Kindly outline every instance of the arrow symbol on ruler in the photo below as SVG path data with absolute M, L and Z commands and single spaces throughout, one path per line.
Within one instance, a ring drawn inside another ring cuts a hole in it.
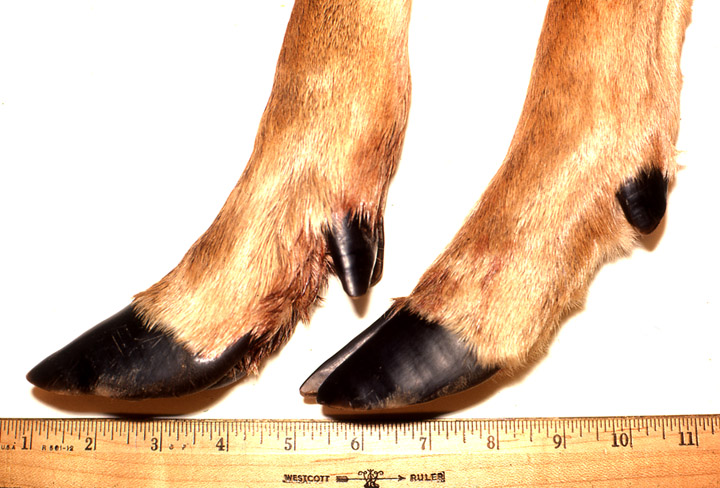
M 364 478 L 350 478 L 346 476 L 336 476 L 336 482 L 341 483 L 346 483 L 350 481 L 363 481 L 366 479 Z M 391 480 L 402 481 L 406 479 L 406 477 L 399 475 L 398 477 L 394 478 L 385 477 L 381 478 L 377 478 L 377 480 Z
M 346 483 L 352 481 L 366 481 L 364 488 L 381 488 L 377 481 L 387 480 L 390 481 L 402 481 L 407 478 L 399 474 L 397 477 L 381 477 L 385 472 L 371 469 L 360 471 L 357 473 L 363 478 L 351 478 L 347 476 L 336 476 L 336 483 Z

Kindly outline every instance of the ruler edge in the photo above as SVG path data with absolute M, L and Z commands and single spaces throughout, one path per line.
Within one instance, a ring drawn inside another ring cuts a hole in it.
M 627 415 L 579 416 L 559 416 L 481 417 L 435 418 L 420 419 L 414 418 L 403 419 L 402 416 L 397 417 L 379 418 L 368 417 L 363 419 L 358 417 L 313 419 L 309 418 L 195 418 L 171 417 L 143 418 L 121 417 L 0 417 L 0 424 L 7 422 L 73 422 L 146 424 L 151 423 L 240 423 L 270 424 L 274 423 L 297 424 L 352 425 L 361 426 L 381 425 L 385 426 L 436 423 L 541 421 L 557 421 L 561 422 L 576 421 L 643 420 L 653 419 L 657 420 L 680 419 L 717 419 L 720 423 L 720 412 L 716 413 L 692 414 Z

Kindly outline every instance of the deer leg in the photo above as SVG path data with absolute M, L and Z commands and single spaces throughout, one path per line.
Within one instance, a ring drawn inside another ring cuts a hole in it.
M 410 97 L 407 37 L 411 0 L 355 0 L 344 2 L 325 0 L 296 0 L 277 65 L 273 89 L 259 128 L 252 155 L 240 179 L 214 222 L 170 273 L 147 290 L 136 295 L 131 305 L 43 361 L 27 375 L 36 386 L 61 393 L 80 393 L 134 399 L 188 394 L 237 380 L 288 339 L 298 321 L 307 319 L 330 271 L 335 270 L 349 296 L 361 296 L 382 274 L 383 214 L 387 189 L 401 153 Z
M 678 131 L 681 78 L 679 64 L 684 32 L 690 18 L 691 0 L 638 0 L 623 2 L 550 0 L 540 39 L 524 108 L 505 161 L 455 238 L 425 273 L 409 296 L 396 301 L 390 311 L 322 366 L 301 386 L 301 393 L 329 406 L 362 409 L 389 408 L 424 402 L 472 387 L 501 369 L 518 367 L 534 352 L 541 349 L 564 314 L 582 301 L 590 280 L 602 263 L 629 252 L 639 233 L 652 232 L 664 214 L 668 184 L 675 175 L 675 143 Z

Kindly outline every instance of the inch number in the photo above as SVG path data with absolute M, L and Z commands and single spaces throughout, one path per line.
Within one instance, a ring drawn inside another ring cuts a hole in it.
M 630 444 L 630 439 L 627 433 L 622 433 L 618 434 L 613 432 L 613 440 L 612 447 L 628 447 Z
M 285 438 L 284 449 L 286 451 L 294 451 L 295 449 L 295 445 L 292 437 L 287 437 Z
M 424 437 L 419 437 L 419 440 L 421 444 L 421 450 L 426 450 L 426 446 L 427 440 L 429 438 L 422 436 Z
M 154 437 L 152 438 L 151 439 L 151 448 L 150 446 L 151 451 L 157 451 L 160 449 L 159 440 L 158 438 Z
M 224 437 L 220 437 L 218 441 L 215 446 L 218 450 L 218 451 L 225 452 L 227 449 L 227 445 L 225 444 Z
M 693 433 L 689 431 L 687 432 L 679 432 L 680 437 L 680 441 L 679 445 L 682 446 L 695 446 L 697 445 L 695 441 L 694 442 Z
M 561 446 L 564 450 L 566 448 L 564 435 L 559 434 L 555 434 L 553 437 L 554 447 L 555 449 L 559 449 Z
M 95 448 L 93 440 L 91 437 L 87 437 L 85 440 L 86 444 L 85 449 L 85 451 L 91 451 L 95 450 Z
M 497 443 L 494 435 L 489 435 L 487 439 L 487 448 L 490 449 L 496 449 L 497 447 Z
M 357 451 L 360 450 L 361 446 L 361 445 L 357 438 L 353 438 L 350 444 L 350 446 L 353 451 Z

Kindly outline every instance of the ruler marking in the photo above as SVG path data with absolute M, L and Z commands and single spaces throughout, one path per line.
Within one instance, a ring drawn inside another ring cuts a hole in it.
M 536 422 L 532 421 L 530 423 L 530 441 L 532 444 L 533 440 L 533 427 L 535 423 Z
M 30 430 L 30 434 L 29 445 L 26 450 L 32 450 L 33 438 L 33 432 L 31 428 Z M 23 447 L 25 450 L 25 440 L 26 436 L 24 434 L 23 439 Z M 25 428 L 25 424 L 24 422 L 23 429 L 23 434 L 27 433 L 26 432 Z
M 597 420 L 593 421 L 593 422 L 595 426 L 596 434 L 596 441 L 599 441 L 599 423 Z
M 230 452 L 230 425 L 225 424 L 225 438 L 226 436 L 225 446 L 226 452 Z

